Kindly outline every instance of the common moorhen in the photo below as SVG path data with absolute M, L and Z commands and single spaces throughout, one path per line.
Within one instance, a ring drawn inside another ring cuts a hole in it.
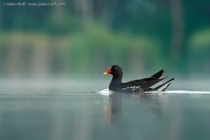
M 113 75 L 112 79 L 109 85 L 109 90 L 117 92 L 141 92 L 157 90 L 158 91 L 163 91 L 170 85 L 172 80 L 174 80 L 174 78 L 173 78 L 162 84 L 154 88 L 150 88 L 154 85 L 159 82 L 163 80 L 168 77 L 159 78 L 163 75 L 164 71 L 165 70 L 161 70 L 150 77 L 127 82 L 126 83 L 122 83 L 121 79 L 122 81 L 123 72 L 121 67 L 117 65 L 112 65 L 105 73 L 104 71 L 104 75 L 110 74 Z

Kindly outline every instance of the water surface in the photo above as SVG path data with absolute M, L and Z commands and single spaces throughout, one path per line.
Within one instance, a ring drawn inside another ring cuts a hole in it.
M 99 140 L 155 140 L 161 140 L 165 139 L 170 140 L 184 140 L 188 139 L 192 140 L 203 139 L 208 139 L 210 136 L 210 94 L 195 94 L 159 93 L 132 95 L 115 94 L 111 96 L 104 96 L 96 92 L 73 92 L 71 91 L 58 89 L 38 90 L 2 89 L 0 92 L 0 139 L 5 140 L 9 140 L 13 139 L 18 140 Z

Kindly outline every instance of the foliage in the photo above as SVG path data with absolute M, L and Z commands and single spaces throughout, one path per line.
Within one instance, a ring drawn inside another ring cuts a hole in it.
M 148 69 L 160 68 L 164 62 L 161 56 L 160 47 L 159 43 L 154 39 L 144 36 L 136 36 L 125 34 L 121 34 L 113 32 L 105 28 L 98 25 L 93 25 L 95 26 L 90 26 L 83 32 L 70 36 L 70 57 L 74 59 L 70 62 L 75 69 L 75 72 L 81 73 L 84 69 L 89 72 L 93 71 L 93 68 L 97 70 L 96 65 L 101 70 L 105 69 L 109 66 L 113 64 L 118 64 L 125 67 L 130 72 L 135 72 L 144 71 Z M 137 68 L 141 65 L 140 69 Z M 81 61 L 83 63 L 81 66 Z
M 192 0 L 178 1 L 174 0 L 166 1 L 144 0 L 108 0 L 104 1 L 98 0 L 60 0 L 66 5 L 61 7 L 57 6 L 40 7 L 34 6 L 6 6 L 0 5 L 0 42 L 1 72 L 10 74 L 14 72 L 33 73 L 35 76 L 40 73 L 47 75 L 49 71 L 53 73 L 67 73 L 79 75 L 97 75 L 96 72 L 102 71 L 112 64 L 121 64 L 128 73 L 139 73 L 139 71 L 145 71 L 163 68 L 170 69 L 171 72 L 179 72 L 186 76 L 191 69 L 191 65 L 201 65 L 201 71 L 207 71 L 210 66 L 209 59 L 209 29 L 210 25 L 209 10 L 209 0 L 204 0 L 198 1 Z M 25 2 L 39 3 L 44 1 L 39 0 L 35 2 L 31 0 L 26 0 Z M 20 2 L 16 0 L 12 2 Z M 45 2 L 53 2 L 49 0 Z M 203 65 L 208 68 L 203 68 Z M 7 1 L 3 0 L 2 3 Z
M 199 31 L 195 33 L 194 33 L 190 39 L 189 44 L 190 47 L 192 47 L 192 50 L 196 51 L 204 49 L 209 49 L 210 51 L 210 29 L 207 29 Z

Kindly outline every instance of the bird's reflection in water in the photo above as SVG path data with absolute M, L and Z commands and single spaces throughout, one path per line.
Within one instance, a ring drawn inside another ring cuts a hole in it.
M 142 105 L 146 106 L 146 108 L 147 108 L 153 112 L 159 117 L 161 118 L 163 113 L 163 105 L 166 99 L 161 97 L 163 97 L 167 95 L 151 94 L 146 93 L 136 94 L 128 94 L 116 93 L 114 94 L 109 96 L 109 101 L 107 105 L 106 110 L 107 119 L 108 123 L 112 124 L 121 121 L 122 117 L 122 110 L 123 112 L 122 106 L 122 102 L 127 99 L 133 103 L 137 105 L 142 108 Z M 141 111 L 140 109 L 139 111 Z
M 139 98 L 141 102 L 146 102 L 146 106 L 147 104 L 152 111 L 153 112 L 159 117 L 162 117 L 163 113 L 163 103 L 165 103 L 161 100 L 160 99 L 162 98 L 160 97 L 165 95 L 157 95 L 159 94 L 153 95 L 147 93 L 143 93 L 139 95 Z
M 116 122 L 121 121 L 122 109 L 122 94 L 118 93 L 116 93 L 114 94 L 109 96 L 109 100 L 106 111 L 107 115 L 107 119 L 108 123 L 112 123 L 111 124 Z

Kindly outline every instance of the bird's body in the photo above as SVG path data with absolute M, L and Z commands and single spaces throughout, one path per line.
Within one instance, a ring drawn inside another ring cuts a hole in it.
M 117 92 L 127 92 L 125 93 L 132 92 L 142 92 L 156 90 L 163 91 L 170 85 L 172 80 L 174 80 L 174 78 L 173 78 L 166 82 L 160 85 L 155 88 L 151 88 L 152 86 L 166 78 L 168 77 L 159 78 L 163 75 L 164 71 L 165 70 L 161 70 L 150 77 L 142 79 L 135 80 L 124 83 L 122 83 L 122 80 L 123 72 L 120 66 L 116 65 L 114 65 L 110 67 L 104 74 L 112 74 L 113 76 L 111 81 L 109 85 L 109 90 Z

